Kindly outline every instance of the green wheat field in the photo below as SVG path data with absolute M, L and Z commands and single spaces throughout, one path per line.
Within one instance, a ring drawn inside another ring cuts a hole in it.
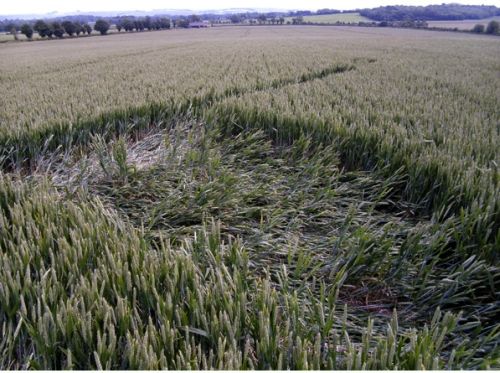
M 481 35 L 385 28 L 263 26 L 161 31 L 87 38 L 0 44 L 0 369 L 500 369 L 500 171 L 500 39 Z

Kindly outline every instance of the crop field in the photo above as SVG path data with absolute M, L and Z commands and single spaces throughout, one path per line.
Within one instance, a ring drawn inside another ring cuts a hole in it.
M 482 25 L 486 28 L 489 22 L 493 20 L 500 21 L 500 17 L 490 17 L 492 18 L 480 19 L 481 20 L 473 19 L 468 20 L 446 21 L 428 21 L 429 27 L 433 27 L 450 29 L 454 29 L 456 28 L 460 30 L 473 30 L 474 26 L 478 24 Z
M 354 13 L 342 13 L 332 14 L 316 15 L 304 16 L 303 18 L 304 22 L 320 23 L 331 24 L 339 22 L 347 23 L 370 22 L 371 20 L 363 16 L 358 13 L 352 12 Z M 290 21 L 291 23 L 293 17 L 285 17 L 286 21 Z
M 0 44 L 0 369 L 500 369 L 500 263 L 500 149 L 500 39 L 481 35 L 383 28 L 286 26 L 238 27 L 161 31 L 88 38 Z

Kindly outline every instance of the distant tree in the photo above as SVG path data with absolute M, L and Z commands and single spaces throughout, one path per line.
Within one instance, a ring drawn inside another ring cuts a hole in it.
M 292 23 L 296 25 L 298 25 L 304 23 L 303 18 L 303 16 L 297 16 L 292 19 Z
M 153 30 L 152 23 L 151 17 L 147 16 L 143 19 L 143 21 L 142 22 L 145 29 L 149 30 Z
M 55 34 L 54 29 L 52 24 L 49 24 L 47 32 L 47 36 L 50 38 L 52 38 Z
M 238 14 L 234 14 L 230 16 L 230 21 L 234 24 L 241 23 L 242 19 L 241 16 L 237 15 Z
M 73 36 L 76 32 L 77 27 L 76 26 L 73 22 L 69 21 L 65 21 L 62 23 L 62 27 L 66 33 L 70 36 Z
M 494 21 L 490 21 L 487 26 L 486 31 L 487 34 L 498 34 L 500 29 L 500 26 L 498 22 L 493 20 Z
M 105 35 L 108 31 L 110 27 L 109 23 L 106 21 L 102 19 L 98 19 L 95 24 L 94 26 L 94 30 L 98 31 L 101 35 Z
M 75 34 L 78 36 L 84 31 L 82 25 L 80 23 L 76 23 L 74 24 L 75 26 Z
M 82 29 L 84 33 L 86 32 L 89 36 L 92 32 L 92 27 L 88 24 L 84 24 L 83 26 L 82 24 Z
M 16 30 L 17 33 L 18 28 L 16 24 L 12 22 L 9 22 L 3 27 L 6 32 L 12 33 L 12 30 Z
M 163 17 L 158 19 L 157 23 L 160 29 L 170 29 L 171 25 L 171 23 L 170 19 L 166 18 Z
M 62 26 L 59 22 L 53 22 L 51 26 L 53 31 L 54 36 L 55 36 L 58 38 L 63 38 L 65 32 Z
M 21 26 L 21 33 L 23 34 L 30 40 L 32 39 L 34 31 L 31 25 L 26 23 Z
M 482 24 L 476 24 L 472 30 L 473 32 L 478 33 L 484 33 L 485 29 L 484 25 Z
M 37 20 L 34 26 L 34 30 L 38 33 L 40 37 L 44 38 L 45 37 L 50 37 L 51 35 L 51 31 L 49 26 L 46 22 L 42 20 Z
M 188 21 L 191 22 L 201 22 L 201 20 L 202 20 L 200 16 L 193 14 L 188 17 Z
M 142 21 L 143 20 L 135 20 L 134 23 L 134 28 L 138 31 L 143 31 L 144 29 L 144 25 Z
M 127 32 L 133 31 L 134 27 L 134 23 L 128 18 L 125 18 L 120 22 L 123 29 Z
M 176 27 L 184 28 L 188 28 L 190 23 L 189 19 L 181 18 L 179 20 L 178 18 L 175 22 Z
M 13 36 L 15 40 L 18 40 L 18 36 L 17 33 L 18 29 L 15 23 L 9 23 L 5 26 L 5 30 L 9 32 Z
M 118 32 L 122 32 L 121 31 L 123 27 L 122 23 L 119 21 L 116 23 L 116 30 L 117 28 Z
M 285 18 L 284 17 L 280 17 L 279 20 L 279 22 L 282 26 L 285 22 Z
M 318 9 L 316 12 L 316 14 L 320 15 L 329 14 L 337 14 L 342 12 L 340 10 L 332 9 L 324 8 L 326 9 Z
M 257 19 L 259 23 L 259 24 L 263 24 L 266 23 L 267 19 L 266 15 L 262 14 L 258 16 Z

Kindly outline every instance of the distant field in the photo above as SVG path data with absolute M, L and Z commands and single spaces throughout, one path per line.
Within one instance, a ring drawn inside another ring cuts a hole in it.
M 3 42 L 13 40 L 13 36 L 10 34 L 3 32 L 1 32 L 0 35 L 0 42 Z
M 12 34 L 8 33 L 1 33 L 0 36 L 0 42 L 10 41 L 14 41 L 14 37 Z M 22 40 L 27 40 L 26 36 L 20 33 L 18 33 L 17 36 L 18 40 L 24 41 Z M 35 32 L 32 39 L 34 40 L 38 40 L 41 39 L 38 34 L 38 33 Z
M 362 16 L 358 13 L 341 13 L 339 14 L 316 15 L 308 16 L 303 16 L 304 22 L 323 23 L 327 24 L 332 23 L 342 22 L 347 23 L 370 22 L 371 20 L 367 18 Z M 287 17 L 285 21 L 292 21 L 293 17 Z
M 447 21 L 428 21 L 429 27 L 446 28 L 452 29 L 456 28 L 460 30 L 472 30 L 475 25 L 480 24 L 484 25 L 486 27 L 488 23 L 492 20 L 500 21 L 500 16 L 496 16 L 498 17 L 493 17 L 485 19 L 477 20 L 469 20 Z

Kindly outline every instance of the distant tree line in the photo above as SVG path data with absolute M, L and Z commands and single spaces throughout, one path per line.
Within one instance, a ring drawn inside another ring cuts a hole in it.
M 443 4 L 439 5 L 419 6 L 384 6 L 371 9 L 363 9 L 359 10 L 360 15 L 378 21 L 396 21 L 419 20 L 453 20 L 476 19 L 482 19 L 495 16 L 500 14 L 500 9 L 494 6 L 449 4 Z
M 56 21 L 52 22 L 47 22 L 43 20 L 38 20 L 33 23 L 25 23 L 21 25 L 20 30 L 28 39 L 31 39 L 36 31 L 41 38 L 63 38 L 66 33 L 69 36 L 78 36 L 81 34 L 88 34 L 92 33 L 92 27 L 88 24 L 84 24 L 68 21 L 60 22 Z M 97 21 L 94 27 L 95 30 L 101 29 L 106 33 L 109 28 L 109 24 L 102 20 L 101 22 Z M 105 32 L 103 27 L 107 24 L 107 28 Z M 10 32 L 13 33 L 14 29 Z
M 35 32 L 42 38 L 62 38 L 66 35 L 70 37 L 84 35 L 90 35 L 94 29 L 102 35 L 107 34 L 111 26 L 111 22 L 107 19 L 96 19 L 93 27 L 88 23 L 81 23 L 77 21 L 66 20 L 61 22 L 59 21 L 33 20 L 18 25 L 14 23 L 10 23 L 4 26 L 17 40 L 17 31 L 19 31 L 31 40 Z M 124 30 L 129 32 L 136 31 L 142 31 L 163 30 L 171 28 L 171 20 L 164 17 L 147 17 L 142 18 L 130 17 L 121 17 L 115 20 L 115 24 L 118 31 Z
M 100 17 L 89 15 L 78 15 L 76 16 L 70 16 L 58 17 L 49 19 L 45 19 L 45 22 L 50 23 L 57 22 L 61 23 L 65 21 L 70 21 L 74 23 L 80 24 L 93 23 L 97 21 Z M 23 19 L 5 19 L 0 21 L 0 32 L 11 32 L 14 27 L 18 32 L 22 25 L 26 23 L 33 25 L 39 19 L 31 19 L 27 20 Z M 108 21 L 114 23 L 109 18 Z
M 116 27 L 119 32 L 123 29 L 123 30 L 129 32 L 134 31 L 140 31 L 149 30 L 147 31 L 168 29 L 171 27 L 171 23 L 170 19 L 164 17 L 156 18 L 148 16 L 142 18 L 135 18 L 125 17 L 121 18 L 116 21 Z
M 492 20 L 494 21 L 490 21 L 486 27 L 482 24 L 479 24 L 475 25 L 472 31 L 475 33 L 485 33 L 493 35 L 498 34 L 500 33 L 500 26 L 499 22 Z
M 418 21 L 412 20 L 405 20 L 403 21 L 383 21 L 378 23 L 379 28 L 380 27 L 388 27 L 409 28 L 427 28 L 429 24 L 425 21 L 417 20 Z
M 156 30 L 167 29 L 171 27 L 188 27 L 190 22 L 199 22 L 207 20 L 211 22 L 217 21 L 223 18 L 221 15 L 209 14 L 201 15 L 177 16 L 156 15 L 152 16 L 139 17 L 131 15 L 116 16 L 110 17 L 97 17 L 88 15 L 68 16 L 42 20 L 50 26 L 55 23 L 61 25 L 68 22 L 77 25 L 93 24 L 99 21 L 104 21 L 111 25 L 116 25 L 118 30 L 133 31 Z M 40 19 L 21 20 L 19 19 L 0 20 L 0 32 L 12 32 L 13 30 L 20 31 L 22 25 L 27 24 L 33 27 Z
M 318 9 L 316 12 L 317 15 L 321 15 L 336 14 L 342 13 L 342 11 L 334 9 L 325 8 L 323 9 Z

